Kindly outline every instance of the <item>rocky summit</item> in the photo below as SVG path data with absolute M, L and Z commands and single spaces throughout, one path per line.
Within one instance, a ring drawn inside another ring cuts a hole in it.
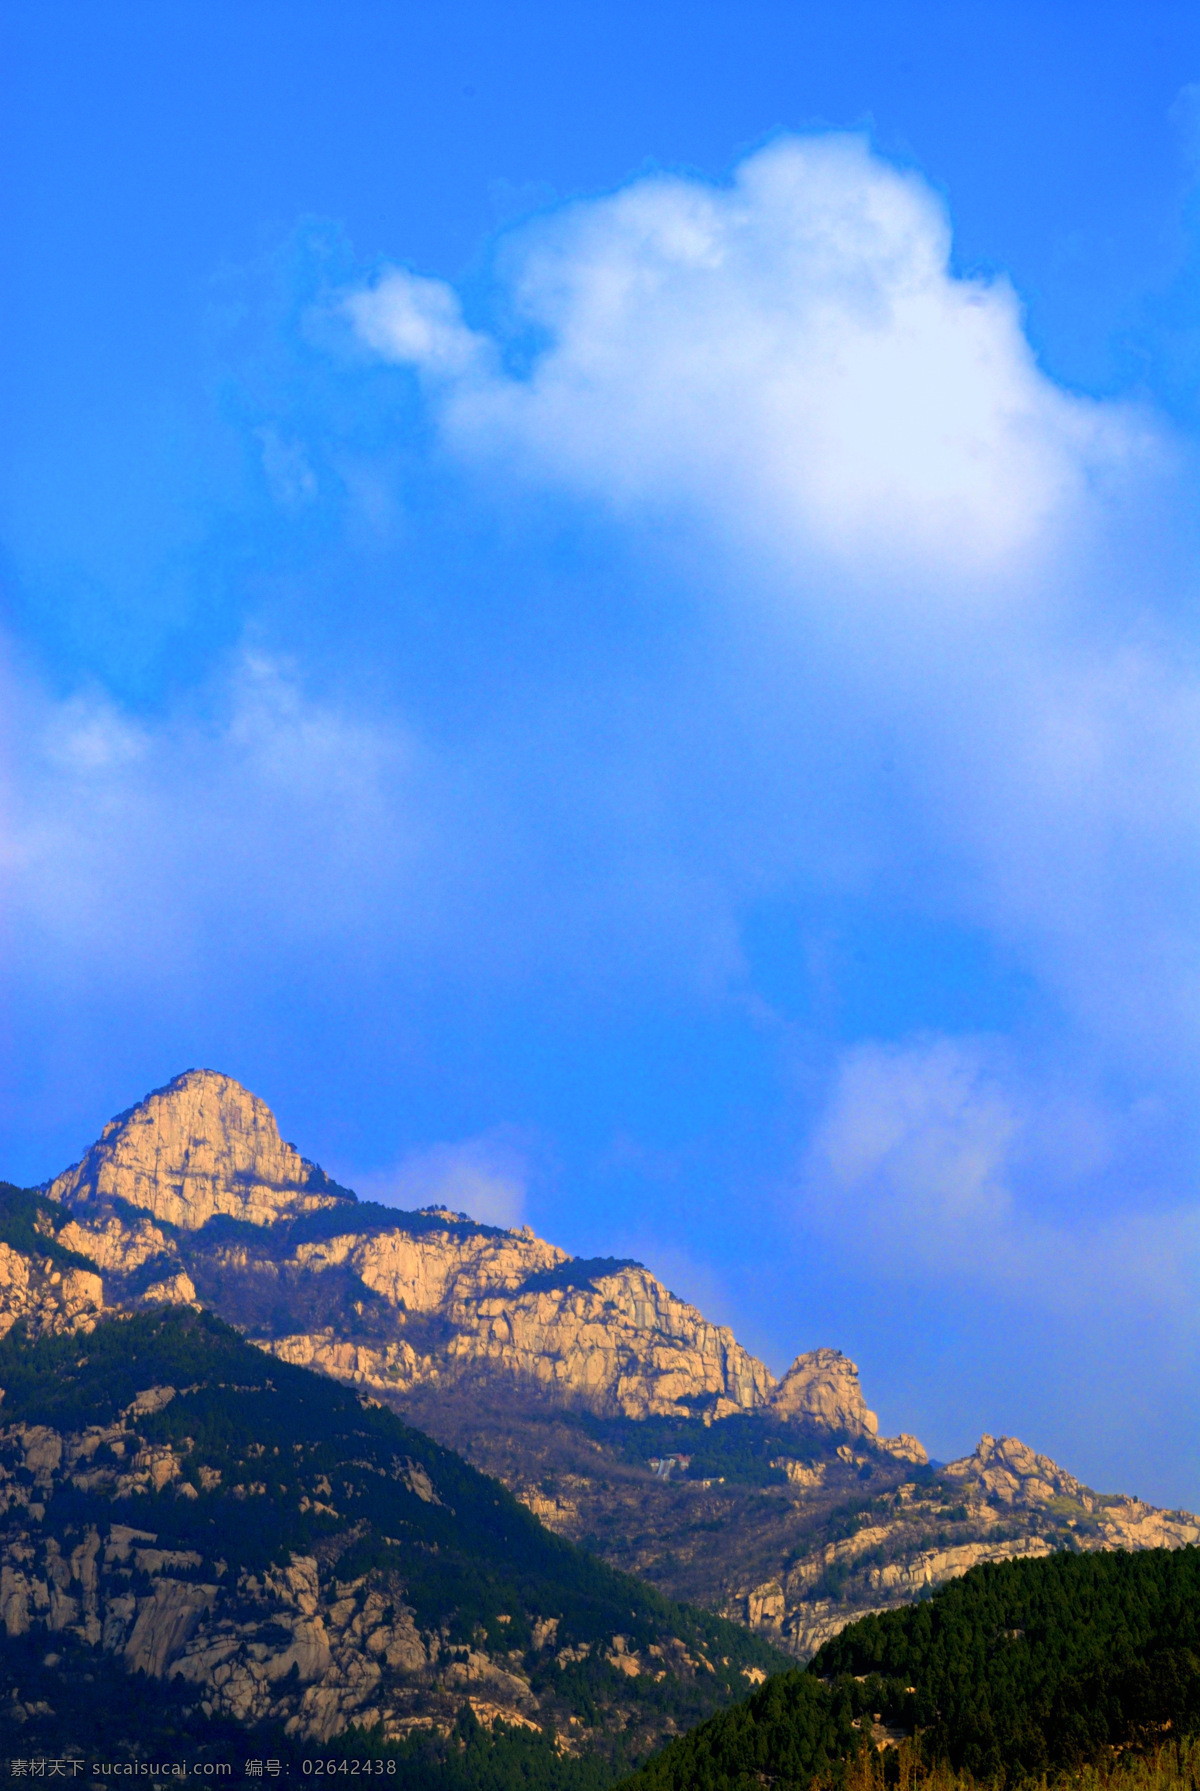
M 578 1259 L 528 1230 L 491 1227 L 438 1207 L 410 1213 L 358 1200 L 282 1139 L 268 1107 L 230 1078 L 205 1070 L 187 1072 L 111 1123 L 80 1163 L 35 1191 L 8 1190 L 0 1200 L 0 1336 L 20 1322 L 31 1339 L 94 1327 L 104 1316 L 172 1306 L 208 1308 L 284 1367 L 314 1369 L 384 1403 L 506 1485 L 544 1525 L 676 1597 L 734 1618 L 789 1654 L 804 1659 L 856 1616 L 905 1603 L 980 1563 L 1073 1549 L 1176 1547 L 1200 1541 L 1200 1523 L 1188 1512 L 1161 1512 L 1123 1495 L 1101 1495 L 1015 1439 L 984 1436 L 974 1454 L 947 1465 L 932 1464 L 915 1436 L 882 1436 L 852 1360 L 829 1346 L 803 1350 L 782 1379 L 635 1261 Z
M 230 1078 L 205 1069 L 185 1072 L 106 1125 L 100 1138 L 78 1163 L 50 1182 L 44 1192 L 88 1220 L 123 1203 L 178 1228 L 195 1231 L 219 1214 L 258 1225 L 272 1225 L 284 1217 L 326 1208 L 350 1197 L 281 1138 L 275 1118 L 264 1102 Z
M 357 1200 L 283 1140 L 267 1105 L 227 1076 L 193 1069 L 111 1121 L 82 1160 L 38 1191 L 69 1215 L 54 1233 L 74 1264 L 100 1271 L 105 1285 L 74 1294 L 99 1308 L 200 1300 L 282 1358 L 386 1395 L 495 1373 L 546 1389 L 584 1410 L 635 1418 L 667 1414 L 719 1418 L 768 1408 L 795 1420 L 877 1438 L 878 1420 L 865 1406 L 855 1365 L 833 1348 L 802 1353 L 783 1380 L 638 1263 L 605 1258 L 582 1261 L 524 1229 L 503 1231 L 436 1207 L 411 1214 Z M 924 1454 L 910 1437 L 880 1444 L 917 1460 Z

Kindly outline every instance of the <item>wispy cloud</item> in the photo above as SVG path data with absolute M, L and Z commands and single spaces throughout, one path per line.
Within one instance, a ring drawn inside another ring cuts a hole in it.
M 1154 1111 L 1116 1115 L 1064 1084 L 1061 1070 L 1035 1083 L 1000 1041 L 927 1036 L 897 1044 L 862 1043 L 843 1054 L 792 1194 L 801 1227 L 820 1231 L 875 1276 L 922 1282 L 995 1299 L 1025 1301 L 1089 1318 L 1137 1306 L 1190 1330 L 1194 1324 L 1194 1285 L 1200 1262 L 1200 1207 L 1191 1199 L 1165 1204 L 1134 1179 L 1127 1207 L 1096 1197 L 1090 1186 L 1098 1171 L 1118 1166 L 1136 1179 L 1139 1149 L 1153 1148 Z
M 391 268 L 371 288 L 353 293 L 345 301 L 347 312 L 366 345 L 391 358 L 411 362 L 430 378 L 452 380 L 491 374 L 495 361 L 491 339 L 466 327 L 458 297 L 447 283 Z
M 271 493 L 276 502 L 288 510 L 297 510 L 312 502 L 318 494 L 318 482 L 302 443 L 287 439 L 272 425 L 261 425 L 256 432 L 261 452 L 263 470 Z
M 178 976 L 191 977 L 218 936 L 223 957 L 234 947 L 239 920 L 251 953 L 273 944 L 347 940 L 379 901 L 381 883 L 399 894 L 421 857 L 420 759 L 413 735 L 394 719 L 366 718 L 333 699 L 312 696 L 295 667 L 261 652 L 245 651 L 207 698 L 150 721 L 131 719 L 98 689 L 55 702 L 30 681 L 12 682 L 10 716 L 22 738 L 8 765 L 4 841 L 6 919 L 20 951 L 65 980 L 111 973 L 138 981 L 146 970 L 167 986 Z
M 394 1169 L 360 1172 L 341 1170 L 360 1196 L 408 1210 L 434 1205 L 465 1212 L 479 1222 L 513 1229 L 523 1221 L 532 1167 L 530 1140 L 514 1128 L 499 1128 L 474 1138 L 430 1145 L 408 1154 Z

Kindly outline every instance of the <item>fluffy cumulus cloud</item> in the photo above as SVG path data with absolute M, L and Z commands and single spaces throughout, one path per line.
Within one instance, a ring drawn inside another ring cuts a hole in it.
M 494 340 L 466 322 L 451 289 L 394 268 L 345 301 L 356 329 L 374 352 L 418 369 L 450 450 L 501 490 L 520 480 L 604 507 L 653 555 L 664 539 L 702 544 L 688 567 L 723 602 L 744 668 L 756 665 L 781 726 L 745 752 L 795 768 L 769 816 L 752 777 L 728 805 L 742 857 L 783 879 L 842 849 L 880 883 L 1000 939 L 1111 1053 L 1161 1069 L 1195 1050 L 1200 951 L 1192 893 L 1200 862 L 1200 671 L 1160 541 L 1171 533 L 1182 456 L 1165 426 L 1134 406 L 1064 392 L 1037 367 L 1010 284 L 954 272 L 945 206 L 922 178 L 879 159 L 858 137 L 783 139 L 746 160 L 726 184 L 661 174 L 571 207 L 516 234 L 499 260 L 504 328 Z M 735 652 L 710 725 L 737 729 L 755 701 L 752 689 L 733 698 Z M 754 811 L 760 833 L 747 843 L 740 817 Z
M 725 187 L 666 175 L 643 179 L 609 198 L 573 206 L 514 243 L 507 260 L 511 319 L 543 346 L 526 378 L 505 377 L 495 345 L 466 325 L 450 288 L 396 269 L 347 301 L 360 335 L 377 352 L 415 366 L 439 389 L 446 431 L 458 447 L 480 457 L 521 457 L 531 475 L 588 492 L 625 512 L 669 502 L 769 554 L 813 553 L 837 567 L 949 577 L 960 594 L 965 581 L 1016 573 L 1021 557 L 1052 543 L 1088 509 L 1096 489 L 1154 451 L 1149 431 L 1133 412 L 1064 394 L 1040 373 L 1022 331 L 1019 304 L 1007 281 L 957 278 L 950 270 L 950 228 L 941 202 L 924 181 L 875 158 L 860 138 L 785 139 L 745 161 Z

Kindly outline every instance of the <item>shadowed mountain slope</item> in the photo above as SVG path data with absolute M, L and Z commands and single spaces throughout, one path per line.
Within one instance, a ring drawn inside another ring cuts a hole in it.
M 779 1662 L 770 1649 L 735 1625 L 681 1607 L 548 1532 L 506 1491 L 383 1407 L 318 1375 L 272 1360 L 211 1315 L 183 1308 L 101 1320 L 93 1329 L 28 1341 L 17 1328 L 0 1345 L 0 1617 L 6 1637 L 29 1667 L 28 1637 L 45 1650 L 91 1651 L 168 1688 L 191 1717 L 271 1726 L 319 1745 L 355 1726 L 394 1742 L 421 1730 L 448 1734 L 462 1710 L 561 1738 L 568 1749 L 636 1759 L 657 1737 L 688 1726 Z M 39 1700 L 14 1681 L 7 1706 L 15 1721 L 37 1725 Z M 113 1716 L 112 1739 L 134 1740 Z

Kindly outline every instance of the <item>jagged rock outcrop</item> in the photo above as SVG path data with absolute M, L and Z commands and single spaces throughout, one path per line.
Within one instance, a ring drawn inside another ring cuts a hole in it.
M 979 1509 L 1036 1511 L 1050 1509 L 1103 1538 L 1101 1546 L 1135 1548 L 1160 1547 L 1175 1548 L 1200 1542 L 1200 1518 L 1190 1512 L 1155 1508 L 1131 1497 L 1097 1494 L 1045 1455 L 1038 1454 L 1014 1436 L 996 1439 L 985 1433 L 972 1455 L 946 1465 L 943 1473 L 950 1479 L 963 1482 L 979 1501 Z
M 79 1163 L 46 1185 L 45 1193 L 80 1213 L 92 1213 L 117 1199 L 178 1227 L 194 1231 L 218 1213 L 265 1226 L 284 1216 L 319 1209 L 345 1197 L 318 1168 L 281 1140 L 274 1116 L 264 1102 L 230 1078 L 208 1070 L 190 1070 L 108 1123 L 100 1139 Z
M 927 1453 L 916 1437 L 904 1432 L 893 1438 L 878 1437 L 878 1416 L 866 1406 L 860 1383 L 858 1366 L 839 1350 L 822 1348 L 800 1354 L 768 1399 L 775 1416 L 859 1438 L 868 1438 L 899 1460 L 921 1465 L 928 1461 Z M 791 1464 L 788 1475 L 801 1484 L 805 1471 L 800 1464 Z
M 899 1461 L 921 1466 L 927 1465 L 929 1458 L 926 1449 L 913 1434 L 902 1432 L 893 1438 L 881 1437 L 876 1439 L 880 1448 L 886 1451 Z
M 431 1233 L 416 1239 L 397 1232 L 362 1244 L 340 1239 L 364 1284 L 397 1300 L 399 1337 L 381 1345 L 358 1344 L 338 1336 L 336 1328 L 263 1340 L 264 1346 L 284 1359 L 381 1392 L 400 1393 L 418 1383 L 456 1379 L 484 1368 L 546 1387 L 601 1414 L 635 1417 L 689 1411 L 705 1400 L 717 1416 L 762 1405 L 774 1382 L 767 1368 L 739 1346 L 728 1328 L 710 1325 L 695 1308 L 675 1298 L 647 1271 L 637 1266 L 597 1277 L 586 1287 L 524 1289 L 523 1282 L 537 1275 L 552 1248 L 532 1237 L 507 1234 L 495 1243 L 466 1239 L 466 1249 L 447 1234 Z M 424 1351 L 408 1342 L 402 1331 L 408 1315 L 436 1317 L 450 1332 L 438 1351 Z M 309 1272 L 318 1272 L 330 1259 L 323 1254 L 308 1257 Z M 513 1274 L 522 1257 L 527 1274 Z M 406 1265 L 403 1277 L 394 1272 L 397 1261 Z M 409 1296 L 391 1292 L 402 1284 Z
M 973 1455 L 947 1465 L 926 1483 L 907 1482 L 875 1502 L 884 1512 L 875 1522 L 861 1522 L 852 1535 L 790 1551 L 790 1560 L 775 1579 L 736 1589 L 723 1608 L 771 1639 L 779 1648 L 805 1658 L 857 1617 L 909 1601 L 982 1563 L 1046 1556 L 1065 1543 L 1081 1551 L 1182 1547 L 1200 1543 L 1200 1518 L 1190 1512 L 1156 1510 L 1129 1496 L 1097 1494 L 1052 1461 L 1011 1436 L 997 1440 L 985 1434 Z M 868 1457 L 839 1449 L 847 1467 L 867 1466 Z M 830 1583 L 838 1588 L 836 1600 L 820 1594 Z
M 5 1335 L 20 1320 L 31 1337 L 67 1332 L 92 1325 L 103 1307 L 102 1277 L 83 1268 L 59 1266 L 52 1258 L 41 1259 L 0 1242 L 0 1337 Z
M 972 1455 L 948 1464 L 944 1472 L 952 1478 L 961 1480 L 976 1493 L 996 1503 L 1008 1506 L 1044 1503 L 1058 1497 L 1084 1502 L 1084 1509 L 1093 1509 L 1091 1496 L 1079 1481 L 1046 1456 L 1038 1454 L 1014 1437 L 994 1438 L 985 1432 Z
M 74 1217 L 58 1229 L 57 1238 L 65 1247 L 90 1259 L 101 1272 L 129 1276 L 148 1262 L 176 1260 L 179 1254 L 167 1234 L 147 1218 L 131 1221 L 112 1213 L 88 1212 L 83 1223 Z
M 845 1431 L 853 1436 L 877 1436 L 878 1416 L 866 1407 L 860 1384 L 858 1366 L 837 1349 L 822 1348 L 799 1355 L 773 1393 L 770 1404 L 777 1415 L 817 1424 L 828 1429 Z

